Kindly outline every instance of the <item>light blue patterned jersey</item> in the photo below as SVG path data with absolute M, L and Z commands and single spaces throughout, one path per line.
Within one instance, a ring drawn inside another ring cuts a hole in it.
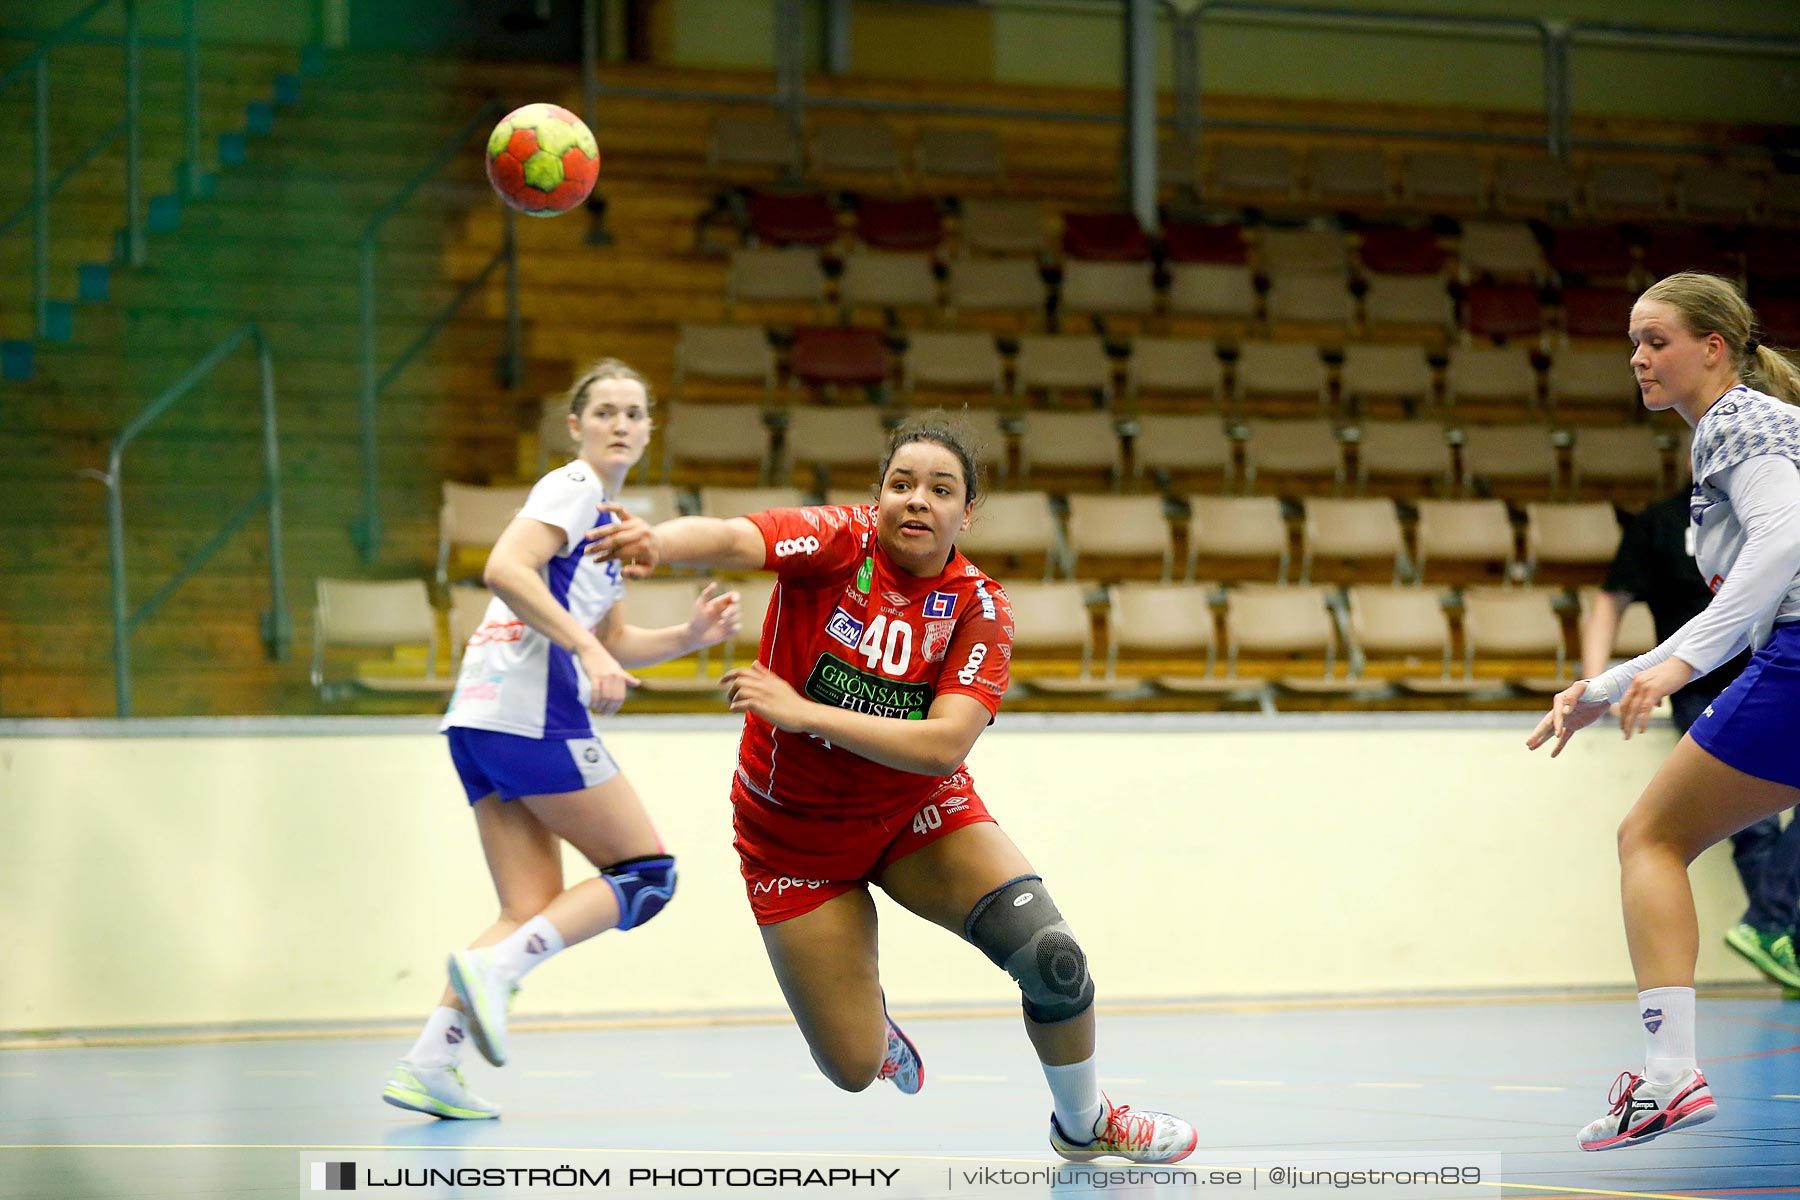
M 1690 502 L 1690 520 L 1694 530 L 1696 562 L 1711 591 L 1717 592 L 1742 550 L 1747 536 L 1725 490 L 1714 481 L 1719 474 L 1757 456 L 1779 455 L 1800 465 L 1800 408 L 1740 385 L 1730 390 L 1705 412 L 1695 430 L 1692 448 L 1693 484 Z M 1800 583 L 1798 579 L 1784 594 L 1777 608 L 1759 619 L 1752 635 L 1752 645 L 1762 645 L 1773 622 L 1800 616 Z

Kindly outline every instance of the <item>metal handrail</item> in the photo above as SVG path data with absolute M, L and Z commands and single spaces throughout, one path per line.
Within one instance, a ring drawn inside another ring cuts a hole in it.
M 131 716 L 130 634 L 155 611 L 243 526 L 258 507 L 266 507 L 268 516 L 270 608 L 262 617 L 261 632 L 270 660 L 286 659 L 292 634 L 284 587 L 278 445 L 273 371 L 269 345 L 259 325 L 248 322 L 229 335 L 139 413 L 113 441 L 105 474 L 98 477 L 107 488 L 114 639 L 114 669 L 118 716 Z M 206 544 L 185 558 L 168 580 L 134 610 L 128 609 L 122 487 L 122 457 L 127 446 L 153 422 L 170 409 L 247 339 L 255 342 L 260 379 L 264 487 L 229 517 Z
M 372 561 L 379 553 L 382 531 L 378 484 L 379 464 L 376 405 L 383 390 L 445 327 L 464 303 L 485 284 L 497 266 L 505 262 L 507 340 L 500 366 L 500 381 L 510 389 L 522 376 L 515 220 L 514 210 L 503 205 L 503 245 L 384 370 L 377 374 L 375 320 L 375 270 L 376 238 L 382 226 L 437 172 L 452 159 L 471 135 L 502 110 L 498 97 L 485 102 L 440 148 L 437 154 L 368 220 L 359 240 L 360 275 L 361 373 L 359 412 L 363 465 L 363 514 L 352 526 L 352 539 L 364 561 Z

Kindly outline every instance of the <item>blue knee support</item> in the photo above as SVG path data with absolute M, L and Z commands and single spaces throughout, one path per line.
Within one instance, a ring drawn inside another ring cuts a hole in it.
M 617 929 L 621 931 L 633 929 L 655 917 L 670 900 L 675 889 L 677 877 L 674 857 L 666 855 L 651 855 L 622 861 L 602 869 L 601 876 L 612 888 L 618 901 L 620 918 Z

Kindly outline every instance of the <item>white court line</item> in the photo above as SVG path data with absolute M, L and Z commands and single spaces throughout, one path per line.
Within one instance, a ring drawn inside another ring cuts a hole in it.
M 33 1071 L 0 1071 L 0 1078 L 33 1078 L 37 1077 L 37 1072 Z
M 1215 1086 L 1236 1087 L 1282 1087 L 1287 1085 L 1285 1081 L 1247 1079 L 1218 1079 L 1213 1081 Z
M 522 1073 L 527 1078 L 591 1078 L 597 1073 L 593 1070 L 574 1069 L 568 1070 L 528 1070 Z
M 1422 1089 L 1425 1085 L 1421 1083 L 1411 1082 L 1389 1082 L 1376 1081 L 1372 1082 L 1355 1082 L 1351 1086 L 1359 1088 L 1382 1089 Z
M 734 1078 L 731 1072 L 678 1072 L 666 1071 L 661 1073 L 662 1077 L 673 1079 L 694 1079 L 719 1080 Z
M 317 1070 L 246 1070 L 242 1073 L 247 1077 L 256 1078 L 312 1078 L 318 1075 Z
M 1568 1088 L 1560 1086 L 1525 1085 L 1492 1085 L 1490 1090 L 1513 1092 L 1564 1092 Z
M 1792 1094 L 1774 1094 L 1770 1098 L 1781 1100 L 1800 1100 L 1800 1095 Z

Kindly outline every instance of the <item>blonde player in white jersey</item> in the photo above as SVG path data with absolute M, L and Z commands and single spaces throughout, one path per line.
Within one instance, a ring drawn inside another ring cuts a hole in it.
M 1754 314 L 1733 284 L 1714 275 L 1684 273 L 1664 278 L 1642 294 L 1630 316 L 1631 364 L 1649 410 L 1675 409 L 1694 429 L 1691 516 L 1699 570 L 1715 594 L 1707 607 L 1655 650 L 1560 692 L 1526 743 L 1531 750 L 1554 740 L 1553 758 L 1573 735 L 1619 703 L 1623 733 L 1644 732 L 1651 712 L 1665 697 L 1751 646 L 1751 663 L 1694 723 L 1624 819 L 1618 835 L 1626 932 L 1639 993 L 1636 1011 L 1647 1041 L 1644 1073 L 1623 1072 L 1614 1085 L 1609 1111 L 1577 1133 L 1583 1150 L 1616 1149 L 1709 1121 L 1718 1110 L 1696 1058 L 1694 977 L 1699 929 L 1686 867 L 1707 847 L 1800 801 L 1800 567 L 1800 407 L 1800 367 L 1756 339 Z
M 458 1069 L 466 1038 L 495 1066 L 505 1063 L 507 1004 L 523 975 L 559 951 L 609 929 L 630 930 L 653 919 L 674 893 L 676 870 L 639 798 L 596 735 L 595 719 L 617 712 L 635 680 L 628 669 L 670 660 L 725 640 L 739 628 L 738 594 L 705 589 L 688 624 L 648 630 L 625 623 L 623 576 L 644 573 L 583 555 L 589 530 L 618 519 L 598 507 L 616 497 L 649 442 L 651 397 L 641 374 L 608 358 L 589 369 L 571 385 L 569 427 L 580 457 L 540 479 L 489 555 L 483 578 L 496 596 L 468 645 L 452 702 L 441 726 L 468 798 L 499 900 L 499 919 L 449 960 L 450 985 L 383 1091 L 387 1103 L 443 1118 L 492 1119 L 499 1108 L 468 1090 Z M 566 840 L 601 873 L 564 889 L 560 847 Z

